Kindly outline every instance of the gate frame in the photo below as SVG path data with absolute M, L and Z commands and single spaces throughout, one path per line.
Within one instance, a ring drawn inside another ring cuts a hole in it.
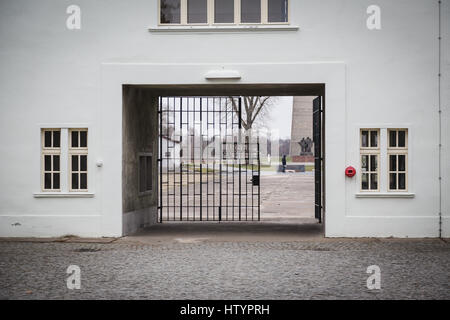
M 220 133 L 222 133 L 222 126 L 225 125 L 225 131 L 230 126 L 232 132 L 237 129 L 239 134 L 238 141 L 242 141 L 242 96 L 233 96 L 230 98 L 238 100 L 238 111 L 237 122 L 234 119 L 235 110 L 222 109 L 222 99 L 229 99 L 229 97 L 213 96 L 179 96 L 175 97 L 165 96 L 158 96 L 158 120 L 159 124 L 158 133 L 158 143 L 159 147 L 158 168 L 159 185 L 157 197 L 158 199 L 158 223 L 174 221 L 203 221 L 208 222 L 213 221 L 217 222 L 244 221 L 261 221 L 260 207 L 261 203 L 260 180 L 261 169 L 260 158 L 260 144 L 258 136 L 256 143 L 245 142 L 245 161 L 255 160 L 257 165 L 251 163 L 251 180 L 248 180 L 249 165 L 246 161 L 245 168 L 245 178 L 242 172 L 243 166 L 241 159 L 236 158 L 236 147 L 234 152 L 233 163 L 231 173 L 233 184 L 231 197 L 239 196 L 238 206 L 236 206 L 233 199 L 231 207 L 227 199 L 230 194 L 228 178 L 230 173 L 228 166 L 224 172 L 223 167 L 224 160 L 230 160 L 230 157 L 224 157 L 223 149 L 214 152 L 220 154 L 220 162 L 219 169 L 220 181 L 216 182 L 214 176 L 212 182 L 208 181 L 209 175 L 208 171 L 206 174 L 206 194 L 207 206 L 202 205 L 204 183 L 202 177 L 202 173 L 203 163 L 200 161 L 200 180 L 199 184 L 200 194 L 195 193 L 196 188 L 195 175 L 193 183 L 189 182 L 190 175 L 188 170 L 187 179 L 187 195 L 183 191 L 183 165 L 181 153 L 174 159 L 180 161 L 179 168 L 179 173 L 173 171 L 173 177 L 178 174 L 180 178 L 179 196 L 175 193 L 177 189 L 173 188 L 175 194 L 171 194 L 168 189 L 164 193 L 167 198 L 167 207 L 163 198 L 163 187 L 164 183 L 168 187 L 175 187 L 175 178 L 173 184 L 169 183 L 168 177 L 172 175 L 169 168 L 170 159 L 162 155 L 167 153 L 170 148 L 167 143 L 166 147 L 163 151 L 163 143 L 164 133 L 162 133 L 164 113 L 172 116 L 179 112 L 179 122 L 169 123 L 182 130 L 182 125 L 188 125 L 192 113 L 200 112 L 200 121 L 203 126 L 202 117 L 203 113 L 206 113 L 206 132 L 211 124 L 215 129 L 216 123 L 215 115 L 219 114 L 219 121 Z M 209 109 L 209 100 L 206 101 L 207 109 L 202 111 L 202 106 L 205 102 L 204 99 L 220 99 L 219 104 L 219 110 L 216 109 L 216 100 L 212 102 L 212 110 Z M 211 183 L 214 197 L 219 196 L 219 201 L 218 205 L 213 199 L 213 205 L 209 205 L 209 189 Z M 162 106 L 165 99 L 168 104 L 173 98 L 174 110 L 163 110 Z M 235 193 L 236 161 L 237 159 L 239 164 L 238 177 L 238 194 Z M 253 144 L 256 148 L 257 158 L 251 157 L 250 147 Z M 175 198 L 180 197 L 179 205 L 175 205 L 169 206 L 171 196 L 175 204 Z M 251 202 L 251 218 L 249 219 L 247 214 L 249 207 L 248 202 L 250 196 Z M 224 193 L 222 180 L 225 171 L 226 172 L 226 186 Z M 245 220 L 242 215 L 243 206 L 242 201 L 245 195 Z M 194 205 L 189 205 L 189 195 L 194 197 Z M 245 179 L 245 194 L 242 193 L 242 179 Z M 200 205 L 196 205 L 195 197 L 200 195 Z M 191 195 L 189 191 L 189 186 L 193 184 L 194 193 Z M 189 213 L 189 209 L 193 209 L 193 219 L 190 219 Z M 167 164 L 166 174 L 163 172 L 164 164 L 165 160 Z M 222 211 L 225 206 L 226 210 L 225 219 L 223 219 Z M 206 207 L 207 214 L 204 220 L 202 213 Z M 176 218 L 175 212 L 179 207 L 179 219 Z M 187 196 L 187 205 L 183 205 L 183 198 Z M 173 217 L 169 217 L 169 210 L 173 208 Z M 213 123 L 210 122 L 210 113 L 213 112 Z M 200 210 L 199 217 L 196 216 L 195 208 Z M 209 209 L 212 208 L 212 219 L 209 218 Z M 226 197 L 227 203 L 223 207 L 223 197 Z M 184 121 L 183 112 L 187 114 L 188 119 Z M 225 122 L 222 122 L 221 117 L 225 112 Z M 228 142 L 220 141 L 221 148 Z M 228 218 L 228 210 L 231 208 L 231 218 Z M 251 185 L 251 194 L 248 193 L 248 186 Z M 191 158 L 195 160 L 203 160 L 203 152 L 200 159 Z M 228 122 L 228 115 L 231 115 L 231 123 Z M 183 216 L 183 209 L 187 209 L 187 213 Z M 164 175 L 167 175 L 166 182 L 163 182 Z M 187 108 L 183 109 L 185 105 L 183 102 L 187 102 Z M 180 143 L 182 143 L 184 137 L 180 137 Z M 219 192 L 215 192 L 217 183 Z M 180 99 L 177 108 L 177 103 L 175 99 Z M 235 208 L 237 212 L 238 218 L 235 217 Z M 202 130 L 199 135 L 204 136 Z M 207 162 L 207 171 L 209 168 L 209 163 Z M 193 165 L 189 161 L 188 166 Z M 215 132 L 213 138 L 217 137 Z M 206 161 L 210 160 L 208 155 Z M 215 212 L 217 208 L 217 219 Z M 225 133 L 225 137 L 230 136 Z M 234 142 L 234 147 L 238 142 Z M 254 214 L 255 208 L 257 215 Z M 255 186 L 257 190 L 255 194 Z M 167 214 L 163 214 L 165 210 Z M 198 108 L 197 101 L 200 107 Z
M 287 92 L 285 86 L 300 86 L 310 87 L 316 84 L 322 84 L 326 87 L 327 119 L 324 123 L 325 156 L 324 169 L 324 205 L 325 237 L 353 236 L 361 230 L 362 217 L 346 217 L 346 184 L 342 169 L 346 164 L 346 143 L 347 139 L 346 112 L 346 65 L 342 62 L 295 62 L 291 63 L 275 63 L 175 64 L 129 63 L 102 63 L 102 76 L 100 119 L 102 114 L 108 114 L 108 121 L 102 121 L 102 129 L 100 141 L 100 152 L 105 160 L 105 165 L 102 169 L 102 177 L 98 193 L 108 197 L 101 202 L 101 234 L 105 236 L 123 236 L 122 227 L 126 222 L 122 213 L 122 180 L 121 176 L 122 162 L 122 131 L 117 129 L 122 127 L 122 85 L 147 86 L 159 91 L 161 95 L 168 95 L 164 91 L 173 86 L 182 95 L 194 95 L 195 89 L 204 86 L 208 87 L 233 85 L 239 87 L 249 86 L 244 95 L 250 95 L 249 91 L 265 90 L 267 95 L 280 95 Z M 236 70 L 244 76 L 239 80 L 224 79 L 206 80 L 205 73 L 217 69 Z M 315 95 L 306 93 L 290 93 L 284 95 Z

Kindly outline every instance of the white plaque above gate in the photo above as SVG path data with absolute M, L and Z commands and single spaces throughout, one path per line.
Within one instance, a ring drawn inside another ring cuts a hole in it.
M 220 70 L 211 70 L 206 73 L 205 77 L 207 80 L 226 79 L 233 79 L 237 80 L 241 79 L 241 75 L 238 71 L 234 70 L 222 70 L 218 69 Z

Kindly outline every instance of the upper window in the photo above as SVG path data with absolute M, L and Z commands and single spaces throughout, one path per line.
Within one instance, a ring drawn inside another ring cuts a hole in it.
M 71 129 L 69 133 L 70 139 L 69 152 L 70 176 L 69 174 L 70 182 L 70 191 L 88 191 L 88 171 L 87 167 L 88 159 L 88 129 Z
M 163 25 L 197 25 L 232 24 L 285 24 L 289 22 L 289 0 L 159 0 L 160 16 L 159 23 Z
M 388 129 L 388 148 L 389 170 L 389 191 L 406 191 L 407 189 L 408 165 L 407 167 L 408 157 L 408 133 L 407 129 Z
M 59 129 L 43 129 L 42 132 L 42 188 L 43 191 L 60 191 L 60 168 L 61 148 L 60 144 L 61 130 Z
M 380 148 L 379 147 L 379 130 L 377 129 L 365 129 L 361 130 L 361 148 L 366 149 Z
M 361 132 L 360 146 L 361 166 L 361 191 L 379 191 L 379 141 L 380 133 L 379 129 L 362 129 Z

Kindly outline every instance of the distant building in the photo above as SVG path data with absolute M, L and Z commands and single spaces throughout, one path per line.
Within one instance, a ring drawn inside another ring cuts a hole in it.
M 293 104 L 291 134 L 290 150 L 290 154 L 292 157 L 292 161 L 297 162 L 313 162 L 314 159 L 312 154 L 310 155 L 302 155 L 302 153 L 300 142 L 304 139 L 310 138 L 312 141 L 313 135 L 313 124 L 312 119 L 313 115 L 312 102 L 315 97 L 305 96 L 298 96 L 294 97 Z

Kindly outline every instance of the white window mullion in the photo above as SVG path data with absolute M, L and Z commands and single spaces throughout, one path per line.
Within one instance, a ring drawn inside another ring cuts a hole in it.
M 207 0 L 207 23 L 209 26 L 213 25 L 214 21 L 214 0 Z
M 235 4 L 234 11 L 234 17 L 235 15 L 234 22 L 236 24 L 240 24 L 241 22 L 241 12 L 240 7 L 241 9 L 241 4 L 240 0 L 234 0 L 234 6 Z
M 188 18 L 187 1 L 189 0 L 181 0 L 180 7 L 181 14 L 180 21 L 181 25 L 187 25 L 188 23 Z
M 69 138 L 68 131 L 70 131 L 66 128 L 62 128 L 61 131 L 61 150 L 63 150 L 60 155 L 60 173 L 61 171 L 60 177 L 61 191 L 66 193 L 69 189 L 68 188 L 68 171 L 69 173 L 68 165 L 69 157 L 68 159 L 68 154 L 67 150 L 69 149 L 69 143 L 68 145 Z
M 389 179 L 388 175 L 382 174 L 380 174 L 381 173 L 387 172 L 389 169 L 389 157 L 387 153 L 386 152 L 388 146 L 387 139 L 387 130 L 385 129 L 381 129 L 379 135 L 380 133 L 379 147 L 380 145 L 380 151 L 382 150 L 384 152 L 380 152 L 378 168 L 379 168 L 379 187 L 380 190 L 385 191 L 389 188 L 388 183 Z
M 261 23 L 264 24 L 268 24 L 268 0 L 261 0 Z

